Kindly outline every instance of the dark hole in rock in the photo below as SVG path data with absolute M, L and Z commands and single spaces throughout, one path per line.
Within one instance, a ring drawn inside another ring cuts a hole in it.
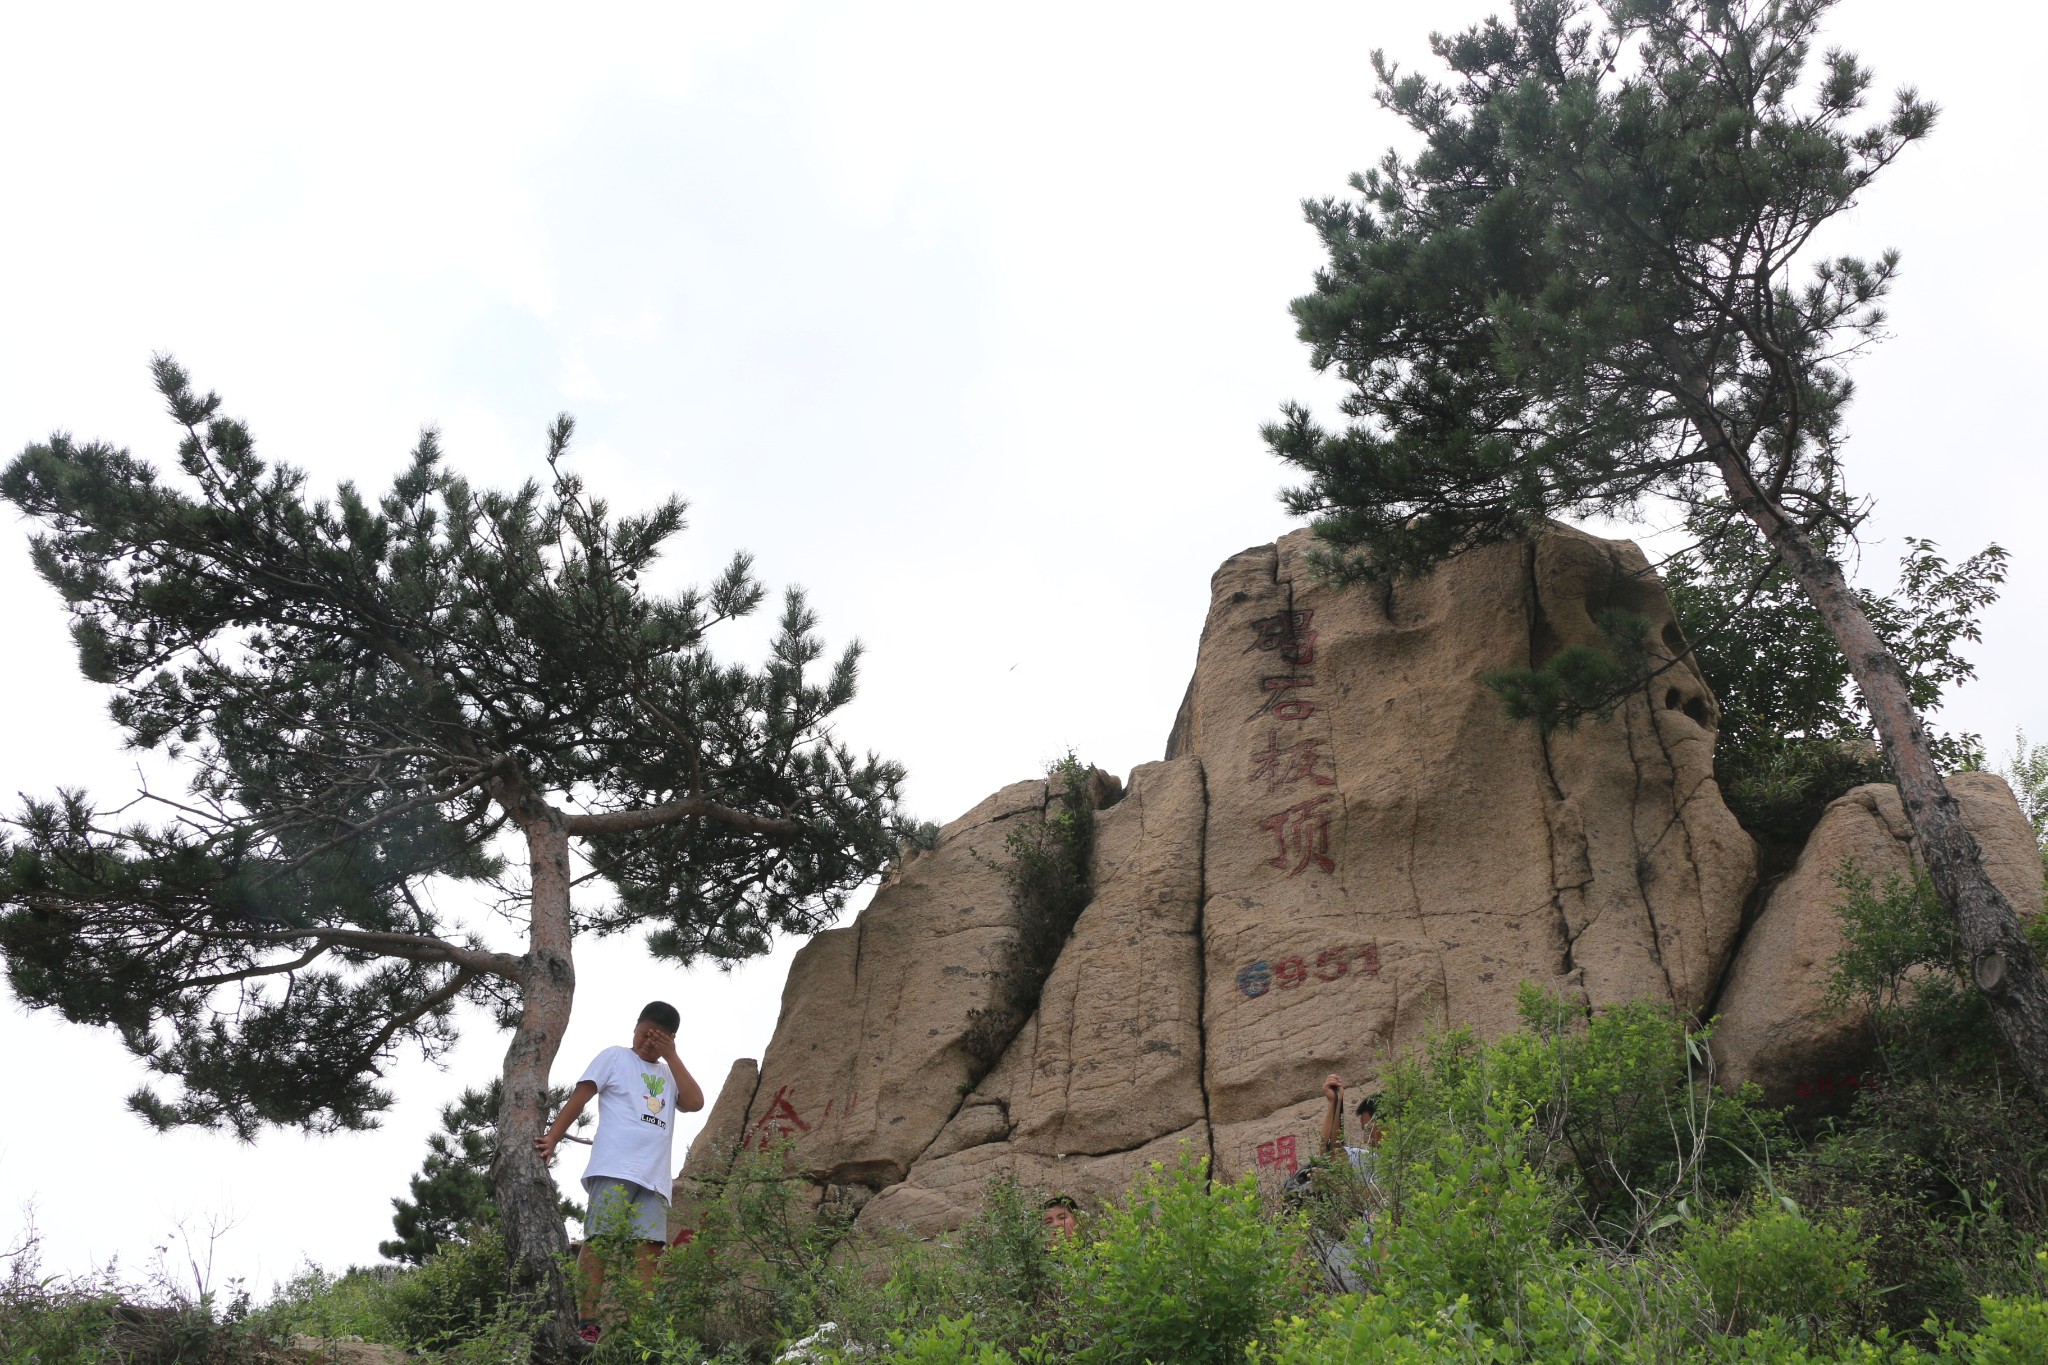
M 1703 699 L 1695 697 L 1686 702 L 1683 709 L 1688 716 L 1704 728 L 1713 728 L 1709 710 Z
M 1682 702 L 1681 693 L 1675 687 L 1667 690 L 1664 701 L 1665 706 L 1667 710 L 1680 710 Z
M 1669 652 L 1675 657 L 1684 652 L 1685 644 L 1682 635 L 1676 623 L 1667 623 L 1663 628 L 1661 635 L 1662 640 Z

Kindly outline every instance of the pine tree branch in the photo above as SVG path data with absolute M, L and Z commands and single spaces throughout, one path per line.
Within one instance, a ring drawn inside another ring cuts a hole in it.
M 318 958 L 332 950 L 333 944 L 319 944 L 300 957 L 287 962 L 188 979 L 179 982 L 181 990 L 197 990 L 259 977 L 293 972 L 309 965 Z
M 517 982 L 522 970 L 521 960 L 509 954 L 463 947 L 435 937 L 395 932 L 316 927 L 235 936 L 254 942 L 295 943 L 310 939 L 336 947 L 352 947 L 414 961 L 451 963 L 475 973 L 499 976 Z
M 370 1069 L 382 1075 L 374 1060 L 400 1029 L 408 1027 L 455 997 L 474 979 L 477 973 L 469 968 L 464 967 L 457 970 L 443 986 L 423 999 L 415 1008 L 391 1019 L 366 1046 L 363 1054 Z
M 687 798 L 650 807 L 569 815 L 564 818 L 565 831 L 572 836 L 608 835 L 635 832 L 674 824 L 693 817 L 702 817 L 742 832 L 772 836 L 793 837 L 803 832 L 802 822 L 791 819 L 758 815 L 699 798 Z

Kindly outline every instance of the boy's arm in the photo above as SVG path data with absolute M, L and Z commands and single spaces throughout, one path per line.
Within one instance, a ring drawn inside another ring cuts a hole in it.
M 557 1146 L 598 1090 L 597 1084 L 589 1079 L 579 1082 L 545 1135 L 535 1140 L 535 1145 L 545 1161 L 552 1161 Z
M 684 1065 L 676 1052 L 673 1035 L 657 1030 L 656 1037 L 661 1058 L 669 1067 L 677 1082 L 676 1109 L 680 1112 L 695 1112 L 704 1108 L 705 1098 L 701 1088 Z
M 1327 1103 L 1321 1127 L 1322 1150 L 1327 1154 L 1335 1150 L 1341 1145 L 1341 1110 L 1343 1087 L 1340 1076 L 1333 1074 L 1326 1079 L 1324 1090 Z

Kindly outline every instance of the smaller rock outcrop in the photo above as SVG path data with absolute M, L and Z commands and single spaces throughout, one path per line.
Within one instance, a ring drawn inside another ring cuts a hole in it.
M 970 1093 L 903 1182 L 883 1190 L 862 1212 L 863 1222 L 930 1232 L 956 1226 L 974 1214 L 988 1179 L 1002 1171 L 1027 1186 L 1056 1189 L 1090 1202 L 1121 1189 L 1151 1160 L 1170 1160 L 1183 1140 L 1206 1156 L 1210 1150 L 1203 1076 L 1201 899 L 1206 805 L 1202 764 L 1191 758 L 1139 766 L 1126 796 L 1096 819 L 1092 902 L 1085 908 L 1041 993 L 1037 1010 L 987 1077 Z
M 1753 1080 L 1772 1104 L 1842 1093 L 1871 1059 L 1872 1040 L 1868 1012 L 1858 1009 L 1830 1011 L 1822 1004 L 1833 960 L 1846 946 L 1839 911 L 1845 897 L 1835 878 L 1851 861 L 1880 887 L 1891 876 L 1910 876 L 1917 864 L 1910 827 L 1895 787 L 1874 783 L 1853 789 L 1828 807 L 1790 874 L 1775 888 L 1741 945 L 1717 1004 L 1719 1024 L 1712 1044 L 1721 1079 L 1731 1085 Z M 2030 827 L 2002 778 L 1972 771 L 1946 779 L 1982 852 L 1987 871 L 2024 921 L 2042 911 L 2041 863 Z

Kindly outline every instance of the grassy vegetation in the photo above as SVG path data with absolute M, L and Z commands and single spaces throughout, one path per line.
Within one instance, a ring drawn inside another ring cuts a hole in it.
M 1195 1154 L 1153 1169 L 1068 1243 L 1045 1240 L 1035 1193 L 999 1182 L 970 1226 L 929 1243 L 856 1232 L 849 1207 L 815 1203 L 768 1155 L 747 1163 L 708 1198 L 695 1242 L 669 1252 L 651 1290 L 618 1280 L 593 1365 L 775 1360 L 795 1340 L 814 1365 L 1130 1365 L 1240 1361 L 1293 1365 L 1375 1361 L 1564 1362 L 1968 1362 L 2007 1365 L 2048 1360 L 2048 1229 L 2032 1178 L 2048 1167 L 2048 1129 L 2011 1089 L 1899 1075 L 1831 1129 L 1800 1139 L 1750 1096 L 1715 1093 L 1696 1064 L 1701 1038 L 1662 1010 L 1631 1004 L 1584 1019 L 1531 992 L 1523 1031 L 1489 1044 L 1455 1033 L 1396 1072 L 1386 1090 L 1381 1192 L 1372 1237 L 1349 1227 L 1367 1293 L 1325 1295 L 1308 1248 L 1326 1209 L 1277 1207 L 1252 1180 L 1213 1183 Z M 41 1282 L 18 1261 L 0 1297 L 0 1360 L 15 1361 L 264 1361 L 295 1334 L 387 1342 L 425 1359 L 481 1363 L 523 1359 L 529 1338 L 518 1308 L 503 1299 L 503 1250 L 482 1230 L 411 1270 L 305 1271 L 261 1309 L 233 1314 L 190 1302 L 156 1323 L 148 1352 L 120 1334 L 118 1286 Z
M 1047 1242 L 1036 1192 L 998 1181 L 970 1225 L 932 1242 L 858 1230 L 852 1208 L 787 1175 L 778 1153 L 755 1154 L 706 1194 L 692 1244 L 669 1251 L 651 1288 L 615 1276 L 593 1365 L 793 1360 L 819 1365 L 1209 1365 L 1320 1365 L 1384 1361 L 1871 1365 L 2048 1362 L 2048 1112 L 2012 1083 L 1987 1016 L 1971 1006 L 1946 928 L 1924 887 L 1903 879 L 1878 885 L 1848 869 L 1842 879 L 1848 948 L 1834 966 L 1837 1005 L 1874 1010 L 1881 1085 L 1860 1091 L 1846 1117 L 1800 1132 L 1751 1093 L 1714 1085 L 1705 1032 L 1649 1003 L 1586 1014 L 1565 1001 L 1525 989 L 1520 1031 L 1493 1041 L 1450 1032 L 1387 1077 L 1378 1184 L 1365 1199 L 1334 1178 L 1305 1207 L 1280 1205 L 1250 1180 L 1215 1182 L 1194 1152 L 1152 1169 L 1070 1241 Z M 234 1364 L 278 1360 L 293 1337 L 360 1338 L 454 1365 L 524 1360 L 531 1340 L 525 1310 L 505 1297 L 506 1258 L 494 1234 L 481 1227 L 414 1267 L 302 1273 L 256 1310 L 243 1300 L 38 1277 L 31 1240 L 15 1252 L 0 1288 L 0 1361 Z M 1313 1250 L 1346 1237 L 1365 1292 L 1329 1295 Z

